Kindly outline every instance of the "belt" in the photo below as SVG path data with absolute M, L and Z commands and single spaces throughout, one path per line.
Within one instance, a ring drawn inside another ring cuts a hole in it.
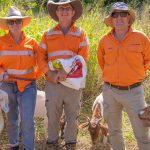
M 9 78 L 21 80 L 26 81 L 35 81 L 35 78 L 26 78 L 22 77 L 12 76 L 9 75 Z
M 141 82 L 138 82 L 128 86 L 122 86 L 114 85 L 108 82 L 105 82 L 105 84 L 110 85 L 108 86 L 113 87 L 120 90 L 128 90 L 132 89 L 141 85 Z

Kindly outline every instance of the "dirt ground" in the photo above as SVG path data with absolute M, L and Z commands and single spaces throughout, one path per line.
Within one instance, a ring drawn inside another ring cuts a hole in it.
M 37 118 L 35 122 L 36 128 L 35 133 L 36 131 L 36 140 L 35 138 L 36 146 L 36 150 L 45 150 L 46 137 L 45 134 L 46 136 L 46 131 L 44 127 L 43 120 L 42 118 Z M 78 150 L 92 150 L 90 136 L 86 128 L 82 130 L 79 130 L 78 140 L 77 149 Z M 0 136 L 0 150 L 8 150 L 8 144 L 7 129 L 5 128 Z M 138 150 L 136 146 L 136 143 L 133 141 L 129 142 L 128 141 L 127 146 L 128 150 Z M 101 145 L 97 147 L 96 150 L 106 150 L 105 147 L 105 145 Z M 20 142 L 20 147 L 22 147 L 21 140 Z M 64 145 L 64 142 L 61 142 L 62 146 Z M 19 149 L 22 150 L 22 148 Z

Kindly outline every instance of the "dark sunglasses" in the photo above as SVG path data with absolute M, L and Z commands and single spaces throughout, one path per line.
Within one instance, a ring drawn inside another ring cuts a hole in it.
M 17 25 L 22 23 L 22 20 L 7 20 L 7 24 L 12 25 L 17 24 Z
M 68 11 L 66 12 L 73 10 L 71 7 L 65 7 L 67 8 L 63 7 L 59 7 L 58 9 L 57 7 L 57 10 L 63 12 L 64 11 Z
M 112 18 L 118 18 L 119 16 L 122 17 L 128 17 L 126 16 L 130 14 L 127 12 L 113 12 L 111 15 Z

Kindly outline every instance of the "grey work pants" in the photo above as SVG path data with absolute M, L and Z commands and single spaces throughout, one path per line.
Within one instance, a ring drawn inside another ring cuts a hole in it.
M 56 143 L 59 137 L 59 121 L 62 114 L 64 108 L 66 123 L 64 136 L 65 140 L 65 143 L 76 143 L 77 137 L 77 117 L 78 117 L 81 105 L 81 94 L 82 94 L 81 90 L 75 90 L 67 87 L 61 84 L 55 84 L 47 81 L 45 88 L 46 98 L 46 105 L 48 121 L 48 137 L 47 141 L 50 143 Z
M 125 150 L 125 146 L 123 137 L 122 128 L 122 111 L 124 107 L 129 117 L 133 130 L 139 149 L 140 150 L 150 150 L 150 138 L 148 128 L 143 126 L 142 122 L 138 117 L 138 112 L 145 107 L 146 107 L 146 104 L 144 96 L 144 90 L 142 85 L 129 90 L 119 90 L 104 83 L 103 88 L 104 108 L 104 117 L 106 120 L 108 124 L 110 137 L 110 141 L 114 150 Z

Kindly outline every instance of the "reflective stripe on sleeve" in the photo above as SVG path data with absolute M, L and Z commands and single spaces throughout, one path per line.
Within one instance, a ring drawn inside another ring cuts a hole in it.
M 87 37 L 86 40 L 82 42 L 80 42 L 79 47 L 85 46 L 89 45 Z

